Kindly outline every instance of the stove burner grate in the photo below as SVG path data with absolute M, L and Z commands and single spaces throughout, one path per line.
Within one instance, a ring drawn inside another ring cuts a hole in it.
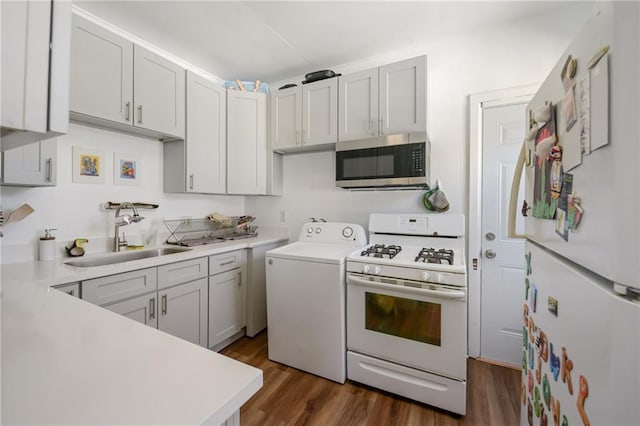
M 453 265 L 454 254 L 453 250 L 441 249 L 426 248 L 422 248 L 419 254 L 416 256 L 415 261 L 424 263 L 441 264 L 446 264 Z
M 397 245 L 392 245 L 376 244 L 367 248 L 361 252 L 361 256 L 367 257 L 371 257 L 388 259 L 392 259 L 402 250 L 401 246 Z

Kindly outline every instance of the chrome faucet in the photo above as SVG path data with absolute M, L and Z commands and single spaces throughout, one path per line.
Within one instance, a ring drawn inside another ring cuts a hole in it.
M 124 233 L 122 239 L 120 239 L 119 232 L 119 227 L 127 225 L 131 223 L 137 223 L 141 221 L 144 217 L 140 216 L 137 211 L 135 207 L 132 203 L 128 202 L 122 202 L 118 207 L 115 213 L 115 225 L 114 252 L 119 252 L 121 247 L 126 247 L 127 243 L 125 238 Z M 133 215 L 126 214 L 124 215 L 120 215 L 120 212 L 123 208 L 132 210 Z

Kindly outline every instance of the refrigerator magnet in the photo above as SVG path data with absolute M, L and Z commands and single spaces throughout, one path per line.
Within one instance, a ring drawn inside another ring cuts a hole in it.
M 557 317 L 558 315 L 558 300 L 550 296 L 548 298 L 548 311 L 552 314 Z
M 560 372 L 560 357 L 554 353 L 553 343 L 549 343 L 550 353 L 550 362 L 549 366 L 555 382 L 556 381 L 557 383 Z
M 531 252 L 527 252 L 529 253 L 525 254 L 526 268 L 526 274 L 527 276 L 531 274 L 532 272 L 531 263 L 531 259 L 532 255 Z
M 528 278 L 525 278 L 525 300 L 528 300 L 529 297 L 530 283 Z
M 571 372 L 573 368 L 573 362 L 569 359 L 567 354 L 566 347 L 562 347 L 562 359 L 561 357 L 562 364 L 562 375 L 561 373 L 562 382 L 567 384 L 568 391 L 570 395 L 573 395 L 573 386 L 571 376 Z
M 548 409 L 551 410 L 551 404 L 550 406 L 551 398 L 551 391 L 549 382 L 547 374 L 545 373 L 542 381 L 543 397 L 544 401 Z
M 531 307 L 533 312 L 535 313 L 537 310 L 537 288 L 534 283 L 531 286 Z

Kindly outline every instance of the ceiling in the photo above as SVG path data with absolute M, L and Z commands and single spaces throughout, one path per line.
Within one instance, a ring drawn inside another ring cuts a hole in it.
M 543 16 L 565 7 L 588 7 L 589 3 L 582 2 L 528 1 L 472 1 L 468 2 L 448 1 L 289 1 L 283 2 L 261 1 L 115 1 L 75 0 L 74 4 L 88 12 L 192 64 L 225 80 L 260 80 L 270 82 L 356 61 L 446 37 L 456 36 L 518 20 L 535 25 L 535 16 Z

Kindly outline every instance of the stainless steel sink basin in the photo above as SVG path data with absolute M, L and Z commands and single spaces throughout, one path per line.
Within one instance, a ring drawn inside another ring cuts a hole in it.
M 66 265 L 78 267 L 92 267 L 101 266 L 137 260 L 180 253 L 192 250 L 191 248 L 177 247 L 163 247 L 163 248 L 114 253 L 98 257 L 70 260 L 72 261 L 65 262 Z

